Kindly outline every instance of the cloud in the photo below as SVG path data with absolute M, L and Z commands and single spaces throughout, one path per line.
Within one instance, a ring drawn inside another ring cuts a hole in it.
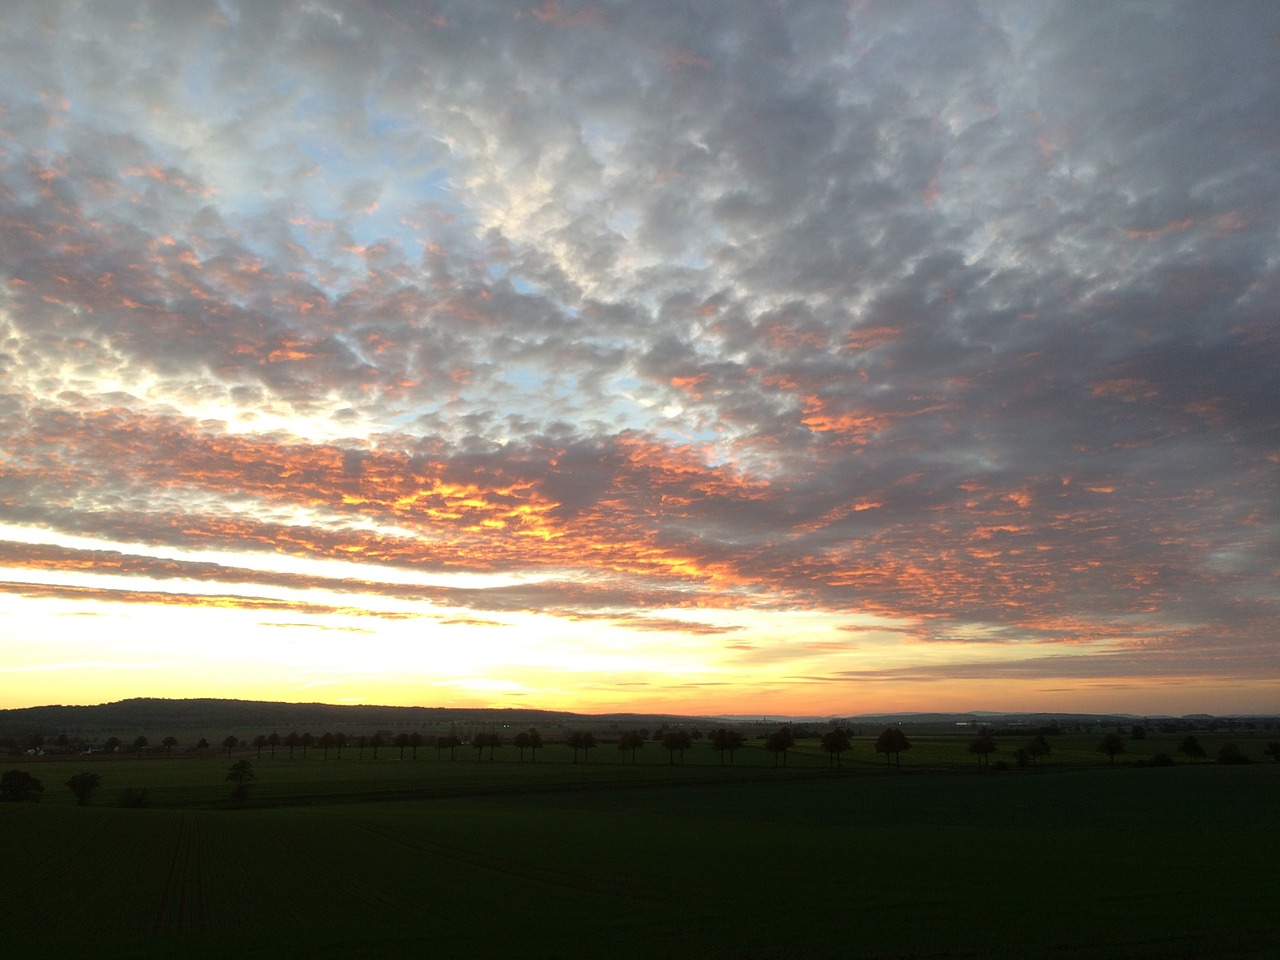
M 1211 648 L 1272 675 L 1280 431 L 1276 154 L 1280 134 L 1277 14 L 1265 5 L 1004 8 L 966 2 L 919 10 L 889 6 L 689 4 L 653 3 L 134 5 L 127 14 L 72 2 L 18 6 L 7 21 L 0 74 L 0 394 L 0 522 L 91 540 L 116 553 L 5 545 L 6 568 L 301 589 L 271 558 L 366 562 L 368 582 L 318 576 L 326 589 L 494 612 L 537 611 L 691 635 L 716 629 L 667 612 L 691 607 L 897 617 L 902 645 L 1035 647 L 1158 634 L 1182 655 Z M 508 573 L 521 583 L 481 589 L 395 586 L 376 571 Z M 188 549 L 258 554 L 254 569 L 174 560 Z

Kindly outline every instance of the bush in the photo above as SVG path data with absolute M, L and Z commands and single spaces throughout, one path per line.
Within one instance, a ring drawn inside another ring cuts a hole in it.
M 1163 752 L 1159 752 L 1150 758 L 1148 765 L 1158 767 L 1167 767 L 1175 765 L 1174 759 L 1168 754 Z
M 119 798 L 118 805 L 123 808 L 144 808 L 149 806 L 149 798 L 146 790 L 139 790 L 132 787 L 128 787 L 122 793 Z
M 1238 764 L 1249 764 L 1251 761 L 1241 753 L 1238 747 L 1233 743 L 1228 743 L 1223 745 L 1218 754 L 1217 762 L 1221 764 L 1233 765 Z

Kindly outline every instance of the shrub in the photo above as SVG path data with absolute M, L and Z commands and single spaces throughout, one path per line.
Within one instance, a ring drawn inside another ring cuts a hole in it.
M 139 790 L 131 786 L 125 789 L 121 794 L 118 801 L 118 806 L 125 808 L 144 808 L 149 806 L 149 798 L 146 790 Z
M 1235 765 L 1236 764 L 1249 764 L 1251 761 L 1241 753 L 1238 747 L 1233 743 L 1227 743 L 1222 746 L 1218 753 L 1217 762 L 1221 764 Z
M 1149 764 L 1152 766 L 1163 767 L 1173 766 L 1175 763 L 1174 759 L 1168 754 L 1163 752 L 1159 752 L 1150 758 Z

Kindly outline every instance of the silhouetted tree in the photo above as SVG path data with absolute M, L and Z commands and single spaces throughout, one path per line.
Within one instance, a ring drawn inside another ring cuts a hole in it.
M 284 739 L 284 743 L 289 749 L 289 759 L 293 758 L 294 751 L 301 741 L 301 736 L 295 731 L 291 731 Z
M 246 759 L 241 759 L 231 765 L 225 779 L 232 782 L 234 786 L 231 793 L 232 798 L 239 803 L 243 804 L 247 798 L 248 792 L 248 784 L 256 779 L 252 764 Z
M 997 748 L 994 738 L 989 733 L 980 733 L 969 745 L 968 752 L 977 756 L 980 769 L 985 763 L 989 764 L 989 753 L 996 752 Z
M 7 802 L 24 802 L 28 800 L 37 801 L 43 792 L 43 784 L 27 771 L 11 770 L 0 774 L 0 801 Z
M 1182 740 L 1178 748 L 1179 752 L 1191 759 L 1201 759 L 1206 756 L 1206 752 L 1195 736 L 1191 734 L 1187 734 Z
M 417 749 L 423 744 L 423 735 L 419 732 L 415 731 L 409 735 L 409 744 L 411 751 L 411 758 L 416 761 L 417 757 Z
M 1025 747 L 1034 764 L 1038 765 L 1042 758 L 1049 755 L 1051 751 L 1051 747 L 1043 734 L 1039 734 Z
M 399 759 L 403 762 L 404 752 L 409 747 L 409 739 L 408 735 L 404 733 L 400 733 L 395 736 L 392 744 L 399 749 Z
M 135 809 L 149 807 L 149 797 L 146 790 L 142 790 L 129 786 L 120 795 L 117 802 L 119 807 Z
M 529 747 L 531 751 L 531 760 L 536 762 L 536 756 L 537 750 L 543 746 L 543 740 L 541 735 L 537 729 L 533 728 L 529 728 L 528 732 L 529 738 Z
M 207 739 L 201 737 L 196 746 L 197 756 L 203 759 L 204 752 L 208 750 L 209 746 Z
M 456 759 L 456 750 L 462 743 L 460 737 L 453 733 L 446 735 L 438 736 L 435 742 L 438 759 L 442 750 L 447 749 L 450 751 L 450 760 Z
M 1220 764 L 1230 765 L 1247 764 L 1251 761 L 1242 753 L 1237 745 L 1229 742 L 1223 745 L 1218 752 L 1217 761 Z
M 178 742 L 176 738 L 172 736 L 167 736 L 161 741 L 166 750 L 166 758 L 171 758 L 171 753 L 173 746 L 177 745 Z
M 1276 762 L 1280 762 L 1280 742 L 1273 742 L 1268 743 L 1267 747 L 1264 750 L 1264 755 L 1269 756 Z
M 237 737 L 233 735 L 228 735 L 224 740 L 222 745 L 226 749 L 228 759 L 232 751 L 239 745 L 239 741 Z
M 895 766 L 900 766 L 900 753 L 911 748 L 910 742 L 901 729 L 892 727 L 884 730 L 877 738 L 875 742 L 875 753 L 885 753 L 887 762 Z M 892 754 L 892 761 L 889 759 Z
M 589 750 L 596 746 L 596 739 L 593 733 L 576 731 L 570 734 L 566 739 L 566 744 L 573 749 L 573 762 L 577 764 L 578 751 L 582 749 L 585 763 L 589 758 Z
M 684 751 L 692 745 L 692 739 L 689 731 L 681 729 L 669 731 L 662 736 L 662 744 L 669 752 L 669 763 L 674 764 L 675 760 L 675 755 L 678 751 L 680 757 L 680 762 L 683 763 Z
M 357 739 L 358 755 L 358 759 L 362 759 L 363 755 L 363 751 L 368 744 L 369 739 L 367 735 L 359 735 Z
M 253 740 L 253 744 L 257 751 L 257 759 L 260 760 L 262 751 L 267 742 L 267 736 L 258 733 Z
M 512 740 L 512 744 L 519 752 L 519 760 L 523 762 L 523 753 L 525 749 L 529 748 L 531 739 L 528 732 L 524 731 L 515 734 Z
M 841 754 L 851 749 L 851 742 L 848 734 L 843 728 L 837 728 L 823 734 L 821 738 L 821 744 L 823 748 L 829 755 L 829 761 L 837 767 L 841 766 Z
M 718 728 L 711 733 L 710 740 L 712 748 L 720 754 L 720 763 L 724 765 L 724 755 L 728 752 L 730 759 L 730 765 L 732 765 L 734 751 L 742 746 L 743 736 L 739 731 L 722 728 Z
M 309 732 L 304 732 L 299 739 L 302 749 L 302 759 L 306 759 L 308 748 L 314 744 L 316 738 Z
M 1123 738 L 1119 733 L 1112 732 L 1105 735 L 1099 743 L 1098 750 L 1108 756 L 1113 767 L 1115 756 L 1125 752 L 1125 743 Z
M 147 737 L 143 735 L 139 735 L 133 742 L 133 747 L 137 751 L 137 755 L 140 759 L 143 750 L 148 746 L 149 742 Z
M 784 727 L 767 736 L 765 742 L 765 748 L 774 755 L 776 767 L 780 756 L 783 766 L 787 766 L 788 751 L 795 744 L 790 728 Z
M 101 779 L 99 774 L 90 772 L 82 772 L 71 777 L 65 784 L 77 798 L 78 805 L 87 805 L 90 794 L 100 785 Z
M 1130 736 L 1132 740 L 1146 740 L 1146 730 L 1144 726 L 1136 723 L 1131 729 Z
M 319 744 L 322 748 L 323 752 L 323 759 L 327 761 L 327 755 L 329 751 L 335 744 L 335 738 L 333 733 L 329 732 L 325 732 L 319 739 Z
M 267 742 L 270 747 L 270 757 L 274 760 L 274 752 L 276 747 L 280 744 L 281 740 L 280 736 L 275 731 L 271 734 L 267 736 Z
M 380 733 L 376 733 L 369 739 L 369 744 L 373 750 L 373 758 L 374 760 L 378 759 L 378 752 L 379 748 L 385 745 L 385 741 Z
M 476 748 L 478 752 L 478 760 L 482 757 L 483 749 L 488 748 L 490 752 L 490 761 L 494 759 L 496 749 L 502 745 L 503 739 L 501 735 L 496 733 L 482 732 L 477 734 L 473 737 L 472 746 Z
M 104 743 L 104 751 L 110 753 L 116 753 L 119 749 L 121 745 L 121 740 L 117 737 L 114 736 L 107 739 Z
M 348 742 L 348 738 L 346 734 L 340 731 L 334 733 L 333 738 L 337 759 L 341 760 L 341 752 Z
M 620 736 L 618 743 L 618 749 L 622 752 L 630 752 L 633 765 L 636 760 L 636 751 L 643 746 L 645 741 L 638 731 L 628 731 Z

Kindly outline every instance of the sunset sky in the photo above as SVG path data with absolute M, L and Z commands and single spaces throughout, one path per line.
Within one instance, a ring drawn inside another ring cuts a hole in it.
M 969 709 L 1157 713 L 1277 712 L 1280 696 L 1280 4 L 704 1 L 6 2 L 0 21 L 0 708 L 152 696 L 761 715 Z

